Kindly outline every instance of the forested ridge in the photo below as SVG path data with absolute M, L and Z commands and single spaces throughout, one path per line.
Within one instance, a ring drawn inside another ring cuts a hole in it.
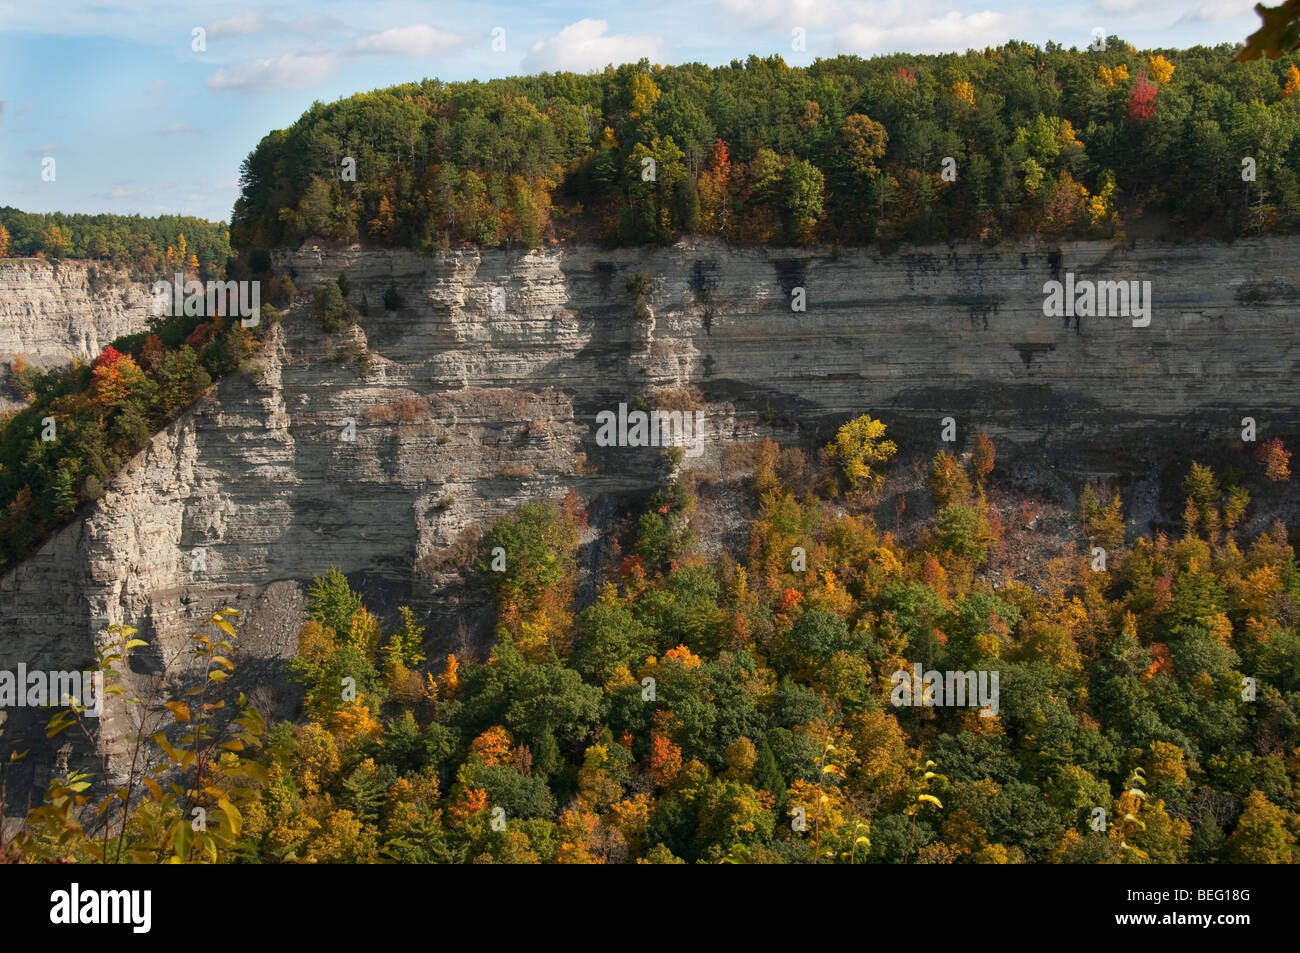
M 29 213 L 10 207 L 0 207 L 0 257 L 61 259 L 66 258 L 101 261 L 129 270 L 135 281 L 170 280 L 176 270 L 190 272 L 204 279 L 224 278 L 230 254 L 229 233 L 224 221 L 216 223 L 189 216 L 164 215 L 153 217 L 134 215 L 63 213 Z
M 562 73 L 454 84 L 430 79 L 311 107 L 292 127 L 267 135 L 242 166 L 242 192 L 232 215 L 232 243 L 244 252 L 295 245 L 308 236 L 436 250 L 461 242 L 495 246 L 581 240 L 623 244 L 662 243 L 689 233 L 716 234 L 736 243 L 892 243 L 1011 238 L 1031 234 L 1108 238 L 1145 235 L 1229 237 L 1295 227 L 1300 209 L 1300 71 L 1294 51 L 1275 60 L 1233 61 L 1241 46 L 1140 51 L 1112 36 L 1100 52 L 1018 43 L 963 54 L 836 57 L 802 68 L 756 56 L 724 66 L 628 64 L 589 75 Z
M 238 670 L 237 617 L 224 611 L 211 620 L 225 631 L 195 637 L 208 684 L 167 705 L 177 727 L 137 743 L 160 749 L 163 774 L 141 768 L 120 788 L 87 774 L 56 781 L 31 827 L 0 850 L 7 859 L 272 862 L 1292 863 L 1300 830 L 1300 569 L 1281 523 L 1247 539 L 1242 522 L 1288 489 L 1290 453 L 1271 440 L 1224 476 L 1196 463 L 1185 474 L 1182 530 L 1170 536 L 1127 537 L 1120 494 L 1086 486 L 1072 532 L 1054 553 L 1011 571 L 1035 502 L 998 485 L 994 442 L 981 434 L 963 457 L 941 451 L 928 462 L 926 514 L 880 513 L 880 491 L 903 476 L 882 422 L 858 418 L 820 456 L 765 441 L 735 448 L 731 469 L 747 473 L 756 515 L 739 550 L 705 556 L 694 534 L 697 499 L 690 472 L 668 482 L 619 530 L 592 604 L 577 605 L 577 543 L 587 520 L 581 499 L 529 504 L 487 528 L 466 569 L 497 608 L 491 648 L 425 659 L 432 641 L 409 609 L 385 627 L 336 569 L 313 581 L 293 669 L 305 692 L 301 719 L 269 725 L 241 694 L 234 723 L 218 721 L 228 671 Z M 998 671 L 1001 691 L 991 718 L 968 705 L 897 705 L 893 673 L 923 669 Z M 75 812 L 104 803 L 110 819 L 138 795 L 122 839 L 86 837 Z M 131 652 L 133 631 L 114 629 L 122 655 Z M 56 734 L 75 724 L 67 710 L 51 722 Z M 202 832 L 190 825 L 196 806 L 208 812 Z

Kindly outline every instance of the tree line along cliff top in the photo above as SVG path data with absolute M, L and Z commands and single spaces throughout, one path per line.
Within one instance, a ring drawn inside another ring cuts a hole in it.
M 204 278 L 224 276 L 230 254 L 229 234 L 226 224 L 190 216 L 170 215 L 154 216 L 70 213 L 33 213 L 2 205 L 0 209 L 0 258 L 84 259 L 108 262 L 131 271 L 134 279 L 151 282 L 161 277 L 170 278 L 175 270 L 191 271 Z
M 307 237 L 434 250 L 462 244 L 533 247 L 553 242 L 664 243 L 688 233 L 714 234 L 738 244 L 853 244 L 1006 239 L 1032 233 L 1069 237 L 1208 236 L 1224 238 L 1295 228 L 1300 209 L 1300 56 L 1235 62 L 1240 45 L 1143 52 L 1112 36 L 1101 51 L 1014 43 L 964 54 L 837 57 L 802 68 L 756 55 L 726 66 L 629 64 L 586 75 L 563 73 L 451 84 L 430 79 L 313 106 L 290 128 L 269 133 L 246 159 L 231 225 L 232 246 L 246 252 L 296 245 Z

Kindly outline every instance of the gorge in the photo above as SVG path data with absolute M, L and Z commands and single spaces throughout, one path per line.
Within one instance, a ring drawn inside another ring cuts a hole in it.
M 1171 515 L 1161 511 L 1161 468 L 1167 455 L 1196 451 L 1209 460 L 1240 452 L 1241 418 L 1257 420 L 1262 438 L 1300 434 L 1299 341 L 1293 331 L 1300 286 L 1294 239 L 1260 238 L 1231 243 L 1076 242 L 916 247 L 898 251 L 741 248 L 696 238 L 658 249 L 454 250 L 433 256 L 312 241 L 274 253 L 274 267 L 308 293 L 346 273 L 350 300 L 370 303 L 361 325 L 329 336 L 312 316 L 307 295 L 269 332 L 259 352 L 158 433 L 94 502 L 0 582 L 0 669 L 84 667 L 108 625 L 130 625 L 165 651 L 223 605 L 241 610 L 242 679 L 278 712 L 294 703 L 281 669 L 296 647 L 305 583 L 328 566 L 338 566 L 380 612 L 407 601 L 430 618 L 431 655 L 480 643 L 487 614 L 466 595 L 460 564 L 484 526 L 526 501 L 576 493 L 590 512 L 589 544 L 662 481 L 666 466 L 678 465 L 723 488 L 742 481 L 726 449 L 769 436 L 781 443 L 824 441 L 829 429 L 862 412 L 882 418 L 906 455 L 941 449 L 941 419 L 955 418 L 959 450 L 985 429 L 1016 479 L 1075 481 L 1101 475 L 1117 478 L 1141 530 Z M 117 335 L 142 330 L 148 313 L 147 287 L 119 279 L 91 293 L 85 265 L 19 260 L 0 266 L 0 345 L 37 365 L 91 357 Z M 597 417 L 640 398 L 650 407 L 703 411 L 707 426 L 702 455 L 666 462 L 661 447 L 607 447 L 597 440 Z M 1067 274 L 1100 281 L 1152 281 L 1149 327 L 1121 318 L 1045 317 L 1043 285 Z M 59 752 L 42 738 L 42 713 L 13 710 L 0 730 L 10 747 L 30 747 L 25 782 L 39 787 L 57 766 Z M 125 736 L 112 698 L 105 715 L 111 738 Z M 712 523 L 724 534 L 732 522 L 724 495 Z M 393 284 L 402 300 L 393 312 L 378 305 Z M 807 311 L 791 311 L 792 292 L 802 288 Z

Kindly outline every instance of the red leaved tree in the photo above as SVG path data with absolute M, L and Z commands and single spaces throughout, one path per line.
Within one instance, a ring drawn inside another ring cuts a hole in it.
M 1144 122 L 1153 117 L 1156 107 L 1157 87 L 1149 81 L 1144 69 L 1139 68 L 1129 96 L 1127 107 L 1130 121 L 1137 122 Z

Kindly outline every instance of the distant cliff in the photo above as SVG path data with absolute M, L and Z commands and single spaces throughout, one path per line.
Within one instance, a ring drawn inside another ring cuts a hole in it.
M 71 362 L 76 358 L 91 361 L 115 338 L 145 330 L 150 313 L 150 300 L 146 283 L 135 281 L 106 263 L 74 260 L 0 259 L 0 363 L 9 364 L 14 354 L 21 354 L 27 363 L 45 368 Z
M 278 254 L 275 266 L 307 293 L 346 271 L 350 304 L 368 304 L 362 330 L 327 337 L 303 303 L 288 311 L 248 373 L 233 373 L 154 439 L 115 480 L 106 495 L 0 582 L 0 668 L 84 665 L 106 625 L 128 622 L 153 642 L 170 646 L 216 606 L 233 605 L 246 613 L 238 626 L 252 677 L 269 705 L 292 704 L 280 665 L 294 650 L 304 580 L 336 564 L 386 609 L 406 599 L 432 613 L 431 639 L 442 650 L 474 635 L 474 606 L 459 612 L 456 561 L 476 531 L 526 500 L 577 491 L 593 516 L 589 539 L 645 496 L 666 466 L 658 449 L 597 446 L 595 414 L 643 398 L 649 406 L 684 405 L 698 391 L 707 426 L 704 456 L 681 462 L 720 486 L 740 479 L 725 448 L 766 436 L 790 443 L 864 411 L 883 418 L 906 453 L 938 450 L 942 417 L 954 417 L 960 449 L 982 428 L 996 439 L 1008 472 L 1120 473 L 1146 480 L 1165 444 L 1199 447 L 1209 460 L 1233 447 L 1243 415 L 1256 417 L 1262 438 L 1300 434 L 1299 243 L 1263 238 L 1227 246 L 1083 243 L 923 248 L 893 254 L 742 249 L 701 241 L 655 250 L 458 251 L 427 258 L 411 252 L 313 246 Z M 70 313 L 66 333 L 55 317 L 63 300 L 93 312 L 83 273 L 27 261 L 5 265 L 0 340 L 26 342 L 24 354 L 91 353 L 137 320 L 134 292 L 112 291 L 92 330 Z M 1143 328 L 1124 317 L 1057 318 L 1044 315 L 1044 283 L 1071 274 L 1079 279 L 1152 281 L 1152 322 Z M 44 778 L 55 762 L 30 713 L 11 712 L 3 741 L 32 740 L 31 777 Z M 735 517 L 721 506 L 708 520 L 723 534 Z M 381 304 L 390 285 L 403 301 L 394 312 Z M 802 288 L 807 310 L 790 309 Z

